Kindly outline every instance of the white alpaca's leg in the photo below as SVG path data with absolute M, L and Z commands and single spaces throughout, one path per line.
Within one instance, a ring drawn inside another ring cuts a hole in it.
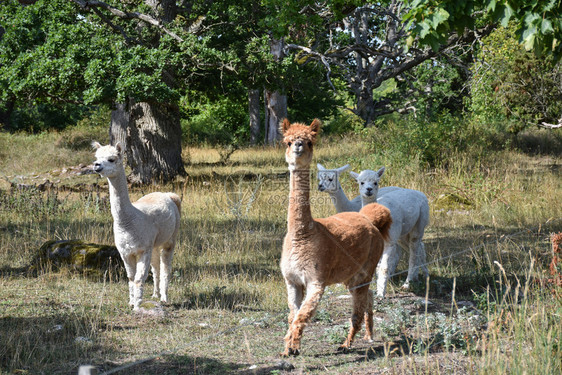
M 395 272 L 398 264 L 403 252 L 401 244 L 397 244 L 395 248 L 395 256 L 391 257 L 389 260 L 388 269 L 388 273 L 390 279 Z
M 385 242 L 384 250 L 376 270 L 377 278 L 377 297 L 384 297 L 387 283 L 389 278 L 389 268 L 390 264 L 396 261 L 397 253 L 396 249 L 397 245 L 395 242 L 394 244 Z
M 410 252 L 409 261 L 409 265 L 407 278 L 405 282 L 402 287 L 404 289 L 409 289 L 411 282 L 416 280 L 418 275 L 419 269 L 423 263 L 425 263 L 424 258 L 426 257 L 419 252 L 423 251 L 425 252 L 421 241 L 421 237 L 412 237 L 409 247 Z
M 160 257 L 160 286 L 161 302 L 166 303 L 168 302 L 168 292 L 169 280 L 171 275 L 172 267 L 172 262 L 174 249 L 174 245 L 169 246 L 171 247 L 166 247 L 161 250 Z
M 424 243 L 420 240 L 419 247 L 417 254 L 417 264 L 421 269 L 424 274 L 424 278 L 427 278 L 429 275 L 429 271 L 428 271 L 426 255 Z
M 134 279 L 135 278 L 137 261 L 135 255 L 131 255 L 127 257 L 122 257 L 124 262 L 125 267 L 128 280 L 129 294 L 129 305 L 134 307 L 134 292 L 135 288 Z
M 159 281 L 161 276 L 160 271 L 161 273 L 160 260 L 160 249 L 153 249 L 152 253 L 151 262 L 151 267 L 153 278 L 153 292 L 152 297 L 157 299 L 160 298 L 160 283 Z
M 143 255 L 139 257 L 139 261 L 137 263 L 137 271 L 135 275 L 134 284 L 135 291 L 134 292 L 134 310 L 138 310 L 142 301 L 144 290 L 144 284 L 148 276 L 149 271 L 150 267 L 151 255 L 152 251 L 146 251 Z

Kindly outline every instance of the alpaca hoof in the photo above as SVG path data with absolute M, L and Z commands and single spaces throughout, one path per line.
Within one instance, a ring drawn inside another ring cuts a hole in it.
M 340 353 L 345 354 L 350 352 L 351 347 L 344 344 L 344 345 L 339 346 L 337 350 L 337 353 Z
M 406 283 L 402 285 L 401 288 L 404 291 L 406 291 L 410 290 L 410 286 L 409 282 L 407 285 Z
M 297 356 L 301 353 L 300 352 L 299 349 L 287 348 L 286 348 L 284 352 L 280 354 L 282 357 Z

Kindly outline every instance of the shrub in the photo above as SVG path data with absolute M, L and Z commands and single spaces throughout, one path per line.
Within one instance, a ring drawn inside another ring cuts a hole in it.
M 187 119 L 183 119 L 181 124 L 182 128 L 183 138 L 188 144 L 201 144 L 201 143 L 225 145 L 239 145 L 245 143 L 249 137 L 249 126 L 244 126 L 249 124 L 249 120 L 246 107 L 228 97 L 224 97 L 214 101 L 206 100 L 195 103 L 191 103 L 183 110 L 188 112 Z
M 383 149 L 385 154 L 390 155 L 398 162 L 407 163 L 417 159 L 425 166 L 433 167 L 446 163 L 452 154 L 465 150 L 469 147 L 476 149 L 485 147 L 483 143 L 487 138 L 464 119 L 444 112 L 434 121 L 427 121 L 418 119 L 413 116 L 406 117 L 401 122 L 393 119 L 382 124 L 377 128 L 366 128 L 361 131 L 364 140 L 372 152 L 379 152 Z

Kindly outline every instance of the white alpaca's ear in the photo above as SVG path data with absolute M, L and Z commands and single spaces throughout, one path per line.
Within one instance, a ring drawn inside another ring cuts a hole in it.
M 115 146 L 116 149 L 121 156 L 122 154 L 123 149 L 121 144 L 119 141 Z
M 349 173 L 353 179 L 354 178 L 356 180 L 358 179 L 359 175 L 358 173 L 351 171 Z
M 323 171 L 327 169 L 322 165 L 319 163 L 317 163 L 317 169 Z
M 98 149 L 102 147 L 100 143 L 96 141 L 93 141 L 92 140 L 91 145 L 94 149 Z
M 339 168 L 337 168 L 337 173 L 340 174 L 346 171 L 350 168 L 350 165 L 348 164 L 345 165 Z
M 384 175 L 385 167 L 381 167 L 377 172 L 377 173 L 380 179 L 381 176 L 382 178 L 383 173 Z

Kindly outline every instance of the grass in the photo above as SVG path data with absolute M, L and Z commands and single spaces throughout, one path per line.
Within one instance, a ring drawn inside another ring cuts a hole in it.
M 74 239 L 112 245 L 112 225 L 105 181 L 94 175 L 77 173 L 72 167 L 92 162 L 92 150 L 72 146 L 72 139 L 83 140 L 83 129 L 78 133 L 47 133 L 33 136 L 0 133 L 0 276 L 0 373 L 35 374 L 76 374 L 80 365 L 93 364 L 102 372 L 122 367 L 116 374 L 279 374 L 466 373 L 485 374 L 528 373 L 555 374 L 561 372 L 561 290 L 543 282 L 551 255 L 549 233 L 562 231 L 561 213 L 560 154 L 530 155 L 515 151 L 501 151 L 476 159 L 466 155 L 453 155 L 445 168 L 423 169 L 414 161 L 396 169 L 396 161 L 383 153 L 371 154 L 357 137 L 324 138 L 315 151 L 315 160 L 330 168 L 350 163 L 355 171 L 388 167 L 382 183 L 420 189 L 430 197 L 431 222 L 425 237 L 431 279 L 416 283 L 411 293 L 398 290 L 405 275 L 393 277 L 388 298 L 375 304 L 375 341 L 371 344 L 359 338 L 350 354 L 336 354 L 336 347 L 345 335 L 351 305 L 342 286 L 330 287 L 321 303 L 318 316 L 305 330 L 302 356 L 285 360 L 278 358 L 286 328 L 286 291 L 278 266 L 285 228 L 288 188 L 283 149 L 262 147 L 236 150 L 227 163 L 220 163 L 220 149 L 191 147 L 185 150 L 189 177 L 167 185 L 136 188 L 130 193 L 135 198 L 154 190 L 173 190 L 183 195 L 182 228 L 174 259 L 170 293 L 171 302 L 163 316 L 134 316 L 127 305 L 127 284 L 116 275 L 91 277 L 65 269 L 55 270 L 44 264 L 37 273 L 27 269 L 42 243 L 52 239 Z M 318 218 L 335 212 L 327 197 L 312 189 L 313 215 Z M 346 192 L 356 191 L 355 183 L 346 176 L 342 182 Z M 49 179 L 56 187 L 42 191 L 34 187 Z M 100 129 L 92 137 L 104 142 Z M 400 260 L 399 271 L 407 267 L 406 259 Z

